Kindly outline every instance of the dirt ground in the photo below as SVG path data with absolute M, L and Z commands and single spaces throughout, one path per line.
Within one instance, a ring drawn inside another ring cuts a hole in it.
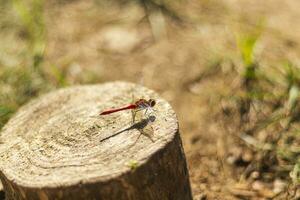
M 203 1 L 189 1 L 172 5 L 174 10 L 183 20 L 178 19 L 165 15 L 160 11 L 148 9 L 148 18 L 142 6 L 132 3 L 123 3 L 115 2 L 107 3 L 91 1 L 69 1 L 59 4 L 55 1 L 48 3 L 46 11 L 47 33 L 47 44 L 46 62 L 54 63 L 58 66 L 70 66 L 70 72 L 79 77 L 83 70 L 90 68 L 102 82 L 117 80 L 123 80 L 140 83 L 155 90 L 171 103 L 178 115 L 181 134 L 189 166 L 190 179 L 195 199 L 264 199 L 273 198 L 277 199 L 296 198 L 277 192 L 281 185 L 287 186 L 287 183 L 275 178 L 273 182 L 265 182 L 258 179 L 252 180 L 240 178 L 246 169 L 245 165 L 237 166 L 230 161 L 241 154 L 245 162 L 250 162 L 253 156 L 251 152 L 242 147 L 240 140 L 225 130 L 224 123 L 233 123 L 219 115 L 222 105 L 219 96 L 229 94 L 231 88 L 227 86 L 235 79 L 234 75 L 213 75 L 198 82 L 199 77 L 210 67 L 217 64 L 226 72 L 234 62 L 237 66 L 240 62 L 235 42 L 235 35 L 249 26 L 253 26 L 260 20 L 264 21 L 265 27 L 259 43 L 258 53 L 260 62 L 275 65 L 283 59 L 292 59 L 299 63 L 300 47 L 300 25 L 297 21 L 300 17 L 300 2 L 296 0 L 248 1 L 229 1 L 205 0 Z
M 264 1 L 256 0 L 249 1 L 243 0 L 216 0 L 166 1 L 167 5 L 175 14 L 171 12 L 140 5 L 135 2 L 118 1 L 66 0 L 60 2 L 52 0 L 46 2 L 45 13 L 47 32 L 47 41 L 45 61 L 46 65 L 55 65 L 65 69 L 77 82 L 104 82 L 118 80 L 123 80 L 142 84 L 158 92 L 161 96 L 169 101 L 178 115 L 181 134 L 188 163 L 191 183 L 194 199 L 295 199 L 300 198 L 299 191 L 288 192 L 289 183 L 287 179 L 281 179 L 275 176 L 269 182 L 259 178 L 259 172 L 252 172 L 248 178 L 243 177 L 255 154 L 237 136 L 239 129 L 235 123 L 237 118 L 225 118 L 222 109 L 227 102 L 222 101 L 221 96 L 230 95 L 232 82 L 238 81 L 238 77 L 230 71 L 233 65 L 239 66 L 241 62 L 239 53 L 236 46 L 236 34 L 253 28 L 259 21 L 263 21 L 264 27 L 256 52 L 259 62 L 272 67 L 277 67 L 279 62 L 286 59 L 299 63 L 300 53 L 300 0 L 268 0 Z M 221 69 L 222 73 L 212 70 L 216 65 Z M 89 75 L 85 75 L 85 70 L 89 70 Z

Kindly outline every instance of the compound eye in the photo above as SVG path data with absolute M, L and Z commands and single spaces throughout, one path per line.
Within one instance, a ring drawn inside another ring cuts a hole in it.
M 152 99 L 148 100 L 150 101 L 150 106 L 153 107 L 155 106 L 156 102 L 156 101 Z

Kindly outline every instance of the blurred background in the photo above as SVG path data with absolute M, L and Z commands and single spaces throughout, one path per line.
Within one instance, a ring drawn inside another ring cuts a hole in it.
M 299 91 L 300 85 L 300 0 L 250 0 L 109 0 L 0 0 L 0 129 L 19 107 L 33 98 L 58 88 L 81 84 L 103 83 L 109 81 L 120 80 L 138 83 L 155 90 L 164 98 L 168 100 L 178 114 L 181 134 L 187 158 L 193 194 L 196 199 L 300 199 L 300 123 Z

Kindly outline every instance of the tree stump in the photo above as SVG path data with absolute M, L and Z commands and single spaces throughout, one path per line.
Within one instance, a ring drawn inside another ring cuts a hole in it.
M 4 200 L 4 193 L 2 184 L 0 181 L 0 200 Z
M 33 200 L 38 199 L 42 200 L 59 199 L 103 199 L 107 200 L 112 199 L 120 200 L 127 199 L 170 199 L 187 200 L 192 199 L 188 173 L 185 157 L 178 129 L 178 123 L 174 112 L 168 103 L 151 90 L 134 84 L 122 82 L 114 82 L 100 85 L 77 86 L 58 90 L 43 96 L 23 106 L 11 120 L 6 124 L 1 133 L 0 156 L 0 178 L 3 184 L 6 199 L 28 199 Z M 103 116 L 98 114 L 106 109 L 125 105 L 132 102 L 132 90 L 136 96 L 147 99 L 152 98 L 157 100 L 155 117 L 155 121 L 143 126 L 151 126 L 153 131 L 152 139 L 142 133 L 137 124 L 131 125 L 131 111 L 124 111 Z

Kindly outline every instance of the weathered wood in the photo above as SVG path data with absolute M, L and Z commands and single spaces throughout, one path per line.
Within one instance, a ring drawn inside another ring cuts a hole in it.
M 0 200 L 4 200 L 5 199 L 4 195 L 6 195 L 4 193 L 3 186 L 0 180 Z
M 100 85 L 79 86 L 59 90 L 45 95 L 21 108 L 18 112 L 4 127 L 0 138 L 4 142 L 0 146 L 0 178 L 4 187 L 6 199 L 28 199 L 32 200 L 39 199 L 45 200 L 56 199 L 119 199 L 176 199 L 181 200 L 192 199 L 186 162 L 178 129 L 178 123 L 174 112 L 168 103 L 151 90 L 129 83 L 117 82 Z M 157 100 L 155 120 L 151 125 L 148 121 L 138 122 L 131 128 L 131 112 L 127 111 L 104 116 L 99 116 L 100 111 L 108 108 L 120 106 L 131 103 L 133 90 L 137 97 L 152 98 Z M 140 135 L 142 131 L 138 130 L 143 126 L 152 127 L 153 131 L 153 136 Z

